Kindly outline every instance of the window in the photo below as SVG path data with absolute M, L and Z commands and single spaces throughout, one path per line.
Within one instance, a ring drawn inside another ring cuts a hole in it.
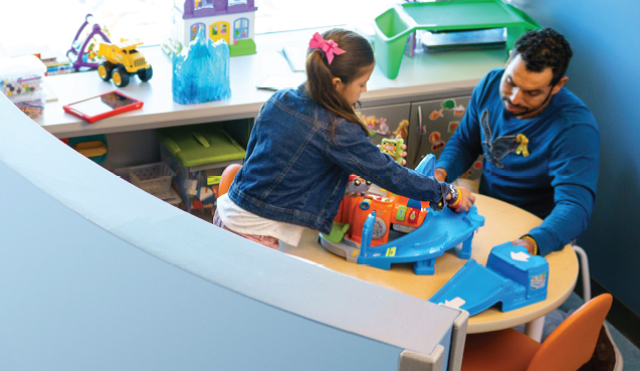
M 197 34 L 199 29 L 202 29 L 205 33 L 206 36 L 206 31 L 205 24 L 203 23 L 197 23 L 193 25 L 192 24 L 190 33 L 191 37 L 191 40 L 194 40 Z
M 194 8 L 195 10 L 209 8 L 213 8 L 213 0 L 193 0 L 194 2 Z
M 39 27 L 26 27 L 24 17 L 17 16 L 24 13 L 24 3 L 19 1 L 0 0 L 0 14 L 16 16 L 5 16 L 0 24 L 0 56 L 38 53 L 45 49 L 50 49 L 62 56 L 70 48 L 74 37 L 85 20 L 86 14 L 93 14 L 85 31 L 90 31 L 95 23 L 109 30 L 109 38 L 113 40 L 139 38 L 146 46 L 162 43 L 171 33 L 174 12 L 184 9 L 185 1 L 192 1 L 195 9 L 214 8 L 214 0 L 29 0 L 29 8 L 38 10 L 29 13 L 29 24 Z M 249 36 L 250 26 L 254 34 L 350 24 L 371 23 L 373 19 L 391 6 L 396 0 L 253 0 L 258 9 L 255 13 L 255 23 L 236 26 L 236 22 L 218 32 L 235 33 L 238 29 L 240 39 L 246 31 Z M 229 6 L 248 5 L 248 0 L 228 0 Z M 64 8 L 64 18 L 50 16 L 59 13 Z
M 249 37 L 249 20 L 246 18 L 239 18 L 241 19 L 237 19 L 234 23 L 234 38 L 237 39 L 244 39 Z
M 265 0 L 255 0 L 255 6 L 259 9 L 256 13 L 254 30 L 255 34 L 295 30 L 331 26 L 371 24 L 375 18 L 397 3 L 405 2 L 401 0 L 312 0 L 279 0 L 275 1 Z

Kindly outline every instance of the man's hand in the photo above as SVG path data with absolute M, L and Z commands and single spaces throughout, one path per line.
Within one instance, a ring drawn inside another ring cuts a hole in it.
M 456 207 L 452 209 L 456 212 L 468 212 L 470 208 L 474 205 L 475 201 L 475 196 L 468 190 L 462 187 L 458 187 L 460 193 L 461 199 L 460 204 Z M 456 200 L 450 200 L 450 202 L 454 202 Z
M 447 173 L 445 169 L 441 168 L 437 168 L 436 170 L 435 168 L 435 179 L 439 181 L 445 182 L 447 177 Z
M 519 240 L 511 241 L 512 244 L 522 246 L 526 248 L 531 255 L 534 255 L 535 251 L 535 248 L 533 244 L 530 240 L 526 239 L 517 239 Z

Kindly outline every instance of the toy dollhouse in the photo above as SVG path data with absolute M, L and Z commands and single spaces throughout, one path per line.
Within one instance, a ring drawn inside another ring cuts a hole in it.
M 256 53 L 254 38 L 254 23 L 256 7 L 254 5 L 254 0 L 174 0 L 174 9 L 173 19 L 174 27 L 171 38 L 173 43 L 178 42 L 184 47 L 194 39 L 200 27 L 213 42 L 223 39 L 229 44 L 231 57 Z

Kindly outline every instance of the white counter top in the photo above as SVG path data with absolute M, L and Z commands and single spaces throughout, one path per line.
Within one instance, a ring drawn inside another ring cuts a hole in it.
M 119 90 L 144 102 L 143 109 L 119 115 L 91 125 L 63 111 L 61 106 L 116 89 L 114 83 L 101 81 L 96 71 L 45 77 L 46 83 L 58 97 L 57 101 L 46 104 L 44 116 L 35 121 L 58 138 L 131 131 L 206 122 L 255 117 L 261 106 L 274 92 L 256 89 L 256 85 L 271 75 L 285 76 L 296 79 L 301 82 L 305 80 L 305 73 L 293 73 L 281 51 L 284 45 L 306 45 L 314 29 L 293 32 L 259 35 L 256 39 L 258 54 L 231 58 L 230 75 L 232 96 L 228 100 L 196 105 L 181 105 L 173 102 L 171 88 L 171 59 L 163 53 L 159 47 L 140 48 L 154 69 L 154 77 L 147 83 L 142 83 L 136 78 L 125 88 Z M 398 78 L 390 81 L 376 67 L 368 85 L 369 91 L 363 94 L 361 101 L 364 107 L 375 105 L 423 100 L 442 93 L 470 92 L 482 76 L 492 69 L 504 65 L 506 50 L 489 50 L 434 54 L 428 55 L 422 54 L 412 58 L 404 57 Z

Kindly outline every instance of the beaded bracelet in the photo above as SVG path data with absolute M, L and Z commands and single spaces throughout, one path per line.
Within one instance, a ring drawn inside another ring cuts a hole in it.
M 448 205 L 453 208 L 456 208 L 461 205 L 460 204 L 462 199 L 462 193 L 458 187 L 452 185 L 452 199 L 454 195 L 456 196 L 455 200 L 451 203 Z

